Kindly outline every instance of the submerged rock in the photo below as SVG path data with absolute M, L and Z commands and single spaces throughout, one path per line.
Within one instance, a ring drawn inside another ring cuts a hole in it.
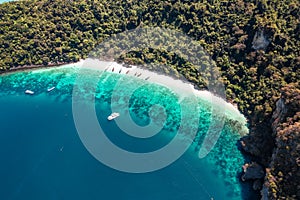
M 247 136 L 242 138 L 241 138 L 240 142 L 242 149 L 246 152 L 251 154 L 255 156 L 259 156 L 261 153 L 260 149 L 257 147 L 257 143 L 253 142 L 253 138 L 249 136 Z
M 274 144 L 274 140 L 272 137 L 272 131 L 271 127 L 268 126 L 268 124 L 263 123 L 258 125 L 254 129 L 253 127 L 249 135 L 245 136 L 246 137 L 241 138 L 240 143 L 242 150 L 246 152 L 246 153 L 256 157 L 260 163 L 266 167 L 268 166 L 272 153 Z

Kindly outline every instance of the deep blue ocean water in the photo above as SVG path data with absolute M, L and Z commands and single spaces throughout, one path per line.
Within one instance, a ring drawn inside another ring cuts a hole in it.
M 77 133 L 72 114 L 72 91 L 77 70 L 74 66 L 49 69 L 10 73 L 0 76 L 0 152 L 1 156 L 0 175 L 0 199 L 42 199 L 46 200 L 71 199 L 136 199 L 205 200 L 218 199 L 223 200 L 256 199 L 256 196 L 251 194 L 250 186 L 239 181 L 239 174 L 245 158 L 241 154 L 236 145 L 239 136 L 230 125 L 226 124 L 221 136 L 213 150 L 203 159 L 198 158 L 199 146 L 209 124 L 210 112 L 205 106 L 201 107 L 199 130 L 197 138 L 183 156 L 169 166 L 160 170 L 148 173 L 134 174 L 117 171 L 108 167 L 97 160 L 86 150 Z M 176 130 L 172 129 L 176 123 L 177 100 L 164 87 L 152 84 L 141 90 L 137 90 L 130 102 L 132 118 L 139 124 L 144 125 L 148 123 L 149 118 L 143 114 L 151 102 L 158 101 L 168 107 L 169 111 L 166 126 L 157 136 L 146 142 L 124 135 L 114 122 L 109 122 L 106 118 L 112 112 L 109 106 L 111 92 L 118 77 L 122 75 L 107 72 L 102 75 L 95 95 L 97 115 L 99 122 L 110 140 L 119 146 L 130 151 L 145 152 L 163 147 L 173 137 Z M 27 95 L 23 92 L 27 89 L 33 90 L 35 95 Z M 88 102 L 88 94 L 83 91 L 82 100 Z M 88 71 L 85 75 L 87 80 L 91 74 L 99 73 Z M 47 88 L 54 86 L 57 88 L 47 93 Z

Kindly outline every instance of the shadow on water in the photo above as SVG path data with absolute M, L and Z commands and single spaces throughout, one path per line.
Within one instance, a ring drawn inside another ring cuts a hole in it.
M 243 174 L 243 172 L 239 172 L 238 174 L 237 172 L 237 178 L 239 179 L 242 190 L 241 192 L 242 194 L 242 199 L 245 200 L 257 200 L 261 199 L 260 190 L 259 191 L 255 191 L 253 188 L 253 185 L 254 181 L 247 181 L 245 182 L 241 180 L 241 178 Z M 241 146 L 240 142 L 238 141 L 236 144 L 236 146 L 241 152 L 244 159 L 245 163 L 248 163 L 252 161 L 251 156 L 244 153 Z M 242 166 L 241 167 L 242 169 Z

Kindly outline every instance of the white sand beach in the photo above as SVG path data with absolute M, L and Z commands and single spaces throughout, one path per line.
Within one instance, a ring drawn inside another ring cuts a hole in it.
M 89 59 L 83 60 L 74 64 L 72 66 L 85 68 L 105 71 L 114 73 L 125 74 L 129 76 L 134 76 L 141 79 L 149 81 L 154 83 L 163 85 L 171 89 L 179 94 L 183 96 L 193 94 L 202 99 L 212 103 L 215 106 L 214 109 L 223 109 L 225 114 L 226 118 L 237 121 L 243 125 L 247 125 L 247 120 L 243 114 L 233 105 L 222 98 L 214 95 L 210 92 L 206 90 L 198 90 L 194 88 L 192 84 L 190 84 L 186 81 L 179 80 L 168 76 L 144 69 L 142 69 L 136 66 L 125 66 L 121 64 L 114 62 L 102 61 L 95 59 Z M 243 130 L 239 130 L 240 135 L 246 135 L 249 131 L 246 126 L 242 126 Z

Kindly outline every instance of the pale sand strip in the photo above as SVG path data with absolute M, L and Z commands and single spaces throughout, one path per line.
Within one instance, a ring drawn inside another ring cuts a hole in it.
M 114 62 L 102 61 L 95 59 L 89 59 L 81 60 L 78 62 L 59 66 L 59 68 L 66 68 L 72 67 L 79 68 L 85 68 L 89 69 L 100 70 L 114 73 L 125 74 L 149 81 L 158 84 L 165 86 L 169 88 L 184 97 L 193 93 L 198 97 L 204 100 L 213 104 L 216 109 L 223 109 L 225 113 L 226 118 L 235 121 L 239 122 L 240 126 L 240 130 L 238 130 L 241 135 L 246 135 L 249 131 L 247 127 L 246 128 L 247 120 L 245 117 L 235 106 L 221 98 L 212 94 L 212 93 L 206 90 L 196 90 L 190 83 L 161 74 L 151 71 L 140 68 L 136 66 L 131 66 L 127 67 L 121 64 Z M 53 68 L 42 69 L 34 70 L 33 72 L 53 70 Z
M 139 68 L 140 67 L 134 66 L 126 67 L 122 65 L 115 62 L 110 62 L 93 59 L 87 59 L 81 62 L 77 65 L 86 68 L 106 71 L 115 73 L 126 74 L 130 76 L 134 76 L 148 81 L 166 86 L 179 94 L 184 96 L 193 93 L 198 97 L 202 99 L 212 103 L 216 106 L 215 108 L 219 109 L 223 109 L 227 118 L 232 120 L 237 121 L 243 125 L 242 130 L 238 131 L 243 135 L 247 134 L 249 131 L 246 126 L 247 120 L 235 106 L 221 98 L 212 94 L 211 92 L 204 90 L 196 90 L 191 84 L 186 81 L 184 81 L 177 79 L 151 71 Z

